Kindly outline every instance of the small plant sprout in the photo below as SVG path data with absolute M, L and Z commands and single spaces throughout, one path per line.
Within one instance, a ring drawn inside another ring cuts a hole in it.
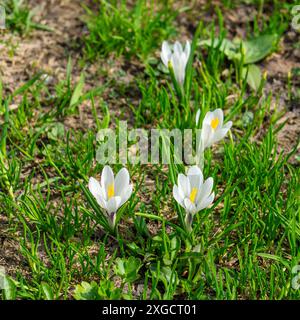
M 203 120 L 202 126 L 201 137 L 201 141 L 202 149 L 203 151 L 210 146 L 224 138 L 232 126 L 232 122 L 230 121 L 225 124 L 223 124 L 224 115 L 222 110 L 220 109 L 215 109 L 217 110 L 207 112 Z
M 177 40 L 173 46 L 172 46 L 165 40 L 162 45 L 161 56 L 162 61 L 167 68 L 172 68 L 176 80 L 178 84 L 182 87 L 184 83 L 185 77 L 186 66 L 189 59 L 190 54 L 191 50 L 191 46 L 189 41 L 186 41 L 184 50 L 182 46 Z
M 203 176 L 201 169 L 197 166 L 193 166 L 188 169 L 187 175 L 180 173 L 178 176 L 178 185 L 173 185 L 173 196 L 180 206 L 184 208 L 186 212 L 185 221 L 185 227 L 188 232 L 192 232 L 192 226 L 193 218 L 196 213 L 212 204 L 215 196 L 214 192 L 212 192 L 213 184 L 213 178 L 211 177 L 204 181 Z
M 117 211 L 130 197 L 132 193 L 133 188 L 132 184 L 129 184 L 130 177 L 127 168 L 122 168 L 115 177 L 113 171 L 109 166 L 105 166 L 102 171 L 100 184 L 96 179 L 92 177 L 89 180 L 89 184 L 88 186 L 90 191 L 95 198 L 97 202 L 100 206 L 105 212 L 110 225 L 114 230 L 116 222 L 116 215 Z

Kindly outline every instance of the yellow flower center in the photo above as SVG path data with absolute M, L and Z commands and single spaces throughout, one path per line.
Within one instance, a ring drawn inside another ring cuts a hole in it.
M 213 130 L 214 128 L 214 131 L 217 127 L 219 123 L 219 119 L 217 118 L 215 118 L 211 120 L 211 126 Z
M 114 188 L 114 184 L 110 184 L 108 187 L 107 193 L 108 197 L 108 199 L 112 198 L 113 197 L 115 193 Z
M 198 189 L 196 188 L 192 188 L 192 190 L 190 194 L 190 200 L 193 204 L 195 201 Z

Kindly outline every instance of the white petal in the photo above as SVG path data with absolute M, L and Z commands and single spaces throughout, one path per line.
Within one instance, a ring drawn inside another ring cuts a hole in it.
M 201 136 L 202 146 L 203 150 L 211 146 L 213 142 L 213 139 L 214 133 L 210 125 L 205 125 L 207 124 L 203 125 L 201 132 Z
M 178 185 L 174 185 L 173 188 L 173 196 L 174 198 L 178 203 L 179 204 L 182 206 L 183 206 L 183 195 L 181 191 L 177 186 Z
M 88 187 L 90 191 L 95 198 L 97 202 L 101 207 L 101 208 L 105 209 L 106 205 L 105 200 L 105 196 L 103 190 L 100 185 L 100 184 L 97 180 L 92 177 L 89 180 L 89 182 Z
M 131 196 L 133 191 L 133 185 L 131 184 L 132 185 L 128 185 L 122 195 L 120 205 L 119 203 L 120 208 Z
M 174 53 L 179 55 L 180 57 L 183 52 L 183 49 L 181 43 L 177 41 L 176 41 L 173 48 Z
M 209 125 L 210 127 L 211 123 L 212 118 L 213 120 L 214 114 L 212 112 L 208 111 L 205 116 L 203 120 L 203 126 L 205 125 Z
M 231 128 L 233 123 L 231 122 L 233 121 L 229 121 L 223 125 L 223 129 L 230 129 Z
M 187 173 L 188 178 L 190 182 L 191 189 L 194 188 L 195 188 L 199 189 L 201 186 L 203 182 L 203 175 L 201 169 L 197 166 L 194 166 L 190 167 Z
M 191 45 L 189 41 L 187 39 L 184 51 L 185 59 L 185 64 L 187 64 L 187 62 L 188 62 L 191 50 Z
M 107 201 L 103 198 L 99 196 L 100 197 L 96 197 L 97 202 L 102 209 L 107 210 Z
M 114 175 L 112 170 L 109 166 L 105 166 L 102 171 L 101 178 L 101 185 L 104 190 L 105 190 L 105 195 L 107 200 L 107 197 L 108 187 L 113 184 L 114 184 Z
M 229 130 L 229 128 L 227 129 L 220 129 L 216 131 L 212 139 L 212 144 L 216 143 L 223 139 L 226 135 Z
M 178 176 L 178 187 L 181 191 L 183 193 L 184 197 L 189 197 L 191 191 L 190 188 L 190 184 L 189 180 L 184 174 L 180 173 Z
M 213 191 L 210 196 L 202 200 L 197 207 L 198 212 L 199 211 L 205 208 L 206 208 L 211 205 L 214 200 L 215 194 Z
M 88 187 L 93 196 L 95 197 L 100 194 L 100 190 L 101 188 L 100 184 L 95 178 L 91 177 L 90 176 Z
M 197 209 L 194 203 L 189 200 L 191 199 L 185 198 L 184 201 L 184 206 L 186 210 L 187 211 L 193 214 L 195 214 L 197 211 Z
M 180 57 L 177 53 L 173 53 L 173 55 L 171 57 L 171 64 L 173 69 L 174 75 L 178 84 L 182 85 L 184 77 L 184 74 L 183 76 L 182 71 Z
M 106 209 L 108 214 L 115 213 L 116 213 L 119 207 L 120 207 L 121 199 L 120 197 L 112 197 L 107 203 L 107 207 Z
M 168 68 L 168 63 L 171 57 L 171 50 L 169 45 L 167 41 L 163 41 L 162 45 L 161 56 L 162 61 L 167 68 Z
M 213 179 L 214 178 L 210 177 L 209 178 L 205 180 L 199 193 L 196 200 L 196 203 L 201 202 L 202 202 L 203 199 L 205 199 L 211 194 L 213 186 Z
M 126 168 L 122 168 L 118 173 L 115 178 L 115 186 L 114 190 L 115 192 L 115 196 L 119 196 L 122 197 L 125 192 L 126 192 L 129 185 L 129 173 L 127 169 Z
M 214 110 L 213 114 L 214 116 L 214 118 L 218 118 L 219 122 L 217 128 L 220 127 L 224 126 L 223 125 L 224 114 L 222 109 L 218 108 L 219 109 Z

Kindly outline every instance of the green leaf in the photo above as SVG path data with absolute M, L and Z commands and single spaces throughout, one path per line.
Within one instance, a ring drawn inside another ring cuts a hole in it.
M 224 39 L 214 38 L 216 39 L 212 39 L 204 40 L 200 41 L 199 44 L 201 46 L 205 45 L 208 46 L 215 48 L 217 48 L 221 51 L 231 60 L 236 59 L 240 57 L 240 53 L 237 51 L 239 47 L 240 46 L 234 43 L 230 40 L 225 38 Z
M 59 140 L 63 138 L 65 133 L 64 126 L 62 123 L 54 123 L 51 127 L 47 134 L 48 138 L 55 141 Z
M 26 91 L 36 82 L 40 79 L 43 74 L 42 72 L 41 72 L 37 74 L 31 79 L 22 86 L 13 92 L 12 96 L 15 97 L 15 96 L 23 94 Z
M 266 253 L 257 253 L 257 256 L 259 256 L 266 259 L 270 259 L 281 263 L 287 268 L 290 269 L 290 262 L 279 256 Z
M 139 278 L 138 272 L 142 265 L 141 260 L 132 256 L 127 259 L 123 258 L 124 259 L 118 258 L 116 260 L 116 264 L 114 268 L 117 275 L 119 275 L 126 282 L 133 282 L 137 279 Z
M 51 288 L 46 282 L 42 282 L 41 284 L 44 295 L 46 300 L 54 300 L 54 297 L 53 292 Z
M 71 99 L 70 103 L 70 107 L 76 105 L 79 101 L 82 95 L 82 93 L 84 85 L 84 74 L 81 74 L 80 79 L 76 86 Z
M 98 287 L 97 283 L 93 281 L 91 283 L 83 282 L 82 281 L 81 285 L 77 285 L 75 289 L 74 298 L 77 300 L 99 300 Z
M 262 76 L 260 69 L 260 68 L 253 64 L 246 67 L 244 67 L 242 73 L 243 79 L 246 79 L 247 76 L 247 82 L 250 87 L 254 90 L 257 91 L 259 87 L 261 82 Z
M 16 286 L 14 282 L 10 277 L 6 276 L 4 278 L 4 296 L 6 300 L 15 300 L 16 298 Z
M 241 60 L 241 54 L 239 51 L 241 43 L 244 50 L 245 57 L 244 58 L 244 64 L 249 64 L 257 62 L 263 59 L 268 55 L 274 50 L 277 39 L 277 35 L 262 35 L 255 38 L 248 40 L 244 40 L 236 39 L 232 41 L 226 38 L 222 39 L 217 38 L 200 41 L 199 44 L 201 46 L 205 45 L 217 48 L 221 51 L 231 60 Z
M 263 59 L 267 56 L 274 50 L 276 42 L 277 42 L 277 35 L 263 35 L 258 37 L 257 37 L 247 41 L 242 41 L 242 44 L 245 51 L 245 58 L 244 63 L 246 64 L 250 64 L 255 63 Z

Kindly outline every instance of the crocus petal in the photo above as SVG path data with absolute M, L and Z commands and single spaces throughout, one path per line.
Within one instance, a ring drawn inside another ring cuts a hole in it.
M 127 186 L 125 191 L 122 194 L 121 201 L 119 205 L 120 208 L 131 196 L 133 191 L 133 186 L 132 184 Z
M 178 55 L 179 56 L 181 56 L 183 52 L 183 49 L 181 44 L 179 43 L 181 42 L 176 41 L 173 48 L 174 53 Z
M 121 198 L 117 196 L 118 197 L 112 197 L 107 203 L 107 207 L 106 209 L 108 214 L 115 213 L 116 213 L 119 207 L 120 207 L 121 199 Z
M 197 209 L 194 203 L 189 200 L 191 199 L 185 198 L 184 201 L 184 206 L 187 212 L 188 211 L 190 213 L 195 214 L 197 211 Z
M 168 64 L 172 54 L 171 51 L 170 47 L 167 41 L 163 41 L 162 45 L 161 56 L 162 61 L 167 68 L 168 68 Z
M 183 206 L 183 198 L 184 196 L 182 192 L 177 186 L 178 185 L 174 185 L 173 188 L 173 196 L 176 201 L 177 201 L 179 205 Z
M 224 116 L 222 109 L 218 108 L 220 109 L 216 109 L 213 113 L 213 117 L 216 118 L 218 118 L 219 122 L 217 128 L 221 128 L 223 126 L 223 122 Z
M 204 210 L 202 209 L 206 208 L 211 205 L 214 200 L 215 194 L 213 191 L 210 196 L 202 200 L 197 207 L 197 211 Z
M 184 195 L 185 197 L 189 197 L 191 191 L 190 188 L 190 183 L 188 179 L 185 175 L 180 173 L 178 176 L 178 187 Z
M 188 178 L 190 182 L 191 190 L 192 188 L 196 188 L 199 190 L 203 182 L 203 175 L 201 169 L 197 166 L 193 166 L 191 167 L 190 167 L 187 173 Z
M 203 150 L 211 146 L 213 142 L 213 137 L 214 133 L 210 125 L 204 124 L 201 131 L 201 136 L 202 146 Z
M 187 39 L 184 51 L 185 56 L 186 60 L 185 63 L 187 63 L 190 55 L 191 49 L 191 45 L 189 41 Z
M 214 116 L 213 112 L 208 111 L 205 116 L 203 120 L 203 126 L 206 125 L 210 126 L 211 125 L 211 121 L 214 117 Z
M 126 192 L 129 185 L 129 173 L 127 169 L 126 168 L 122 168 L 118 173 L 115 178 L 115 186 L 114 190 L 115 192 L 115 196 L 120 196 L 122 199 L 123 194 Z
M 212 142 L 213 144 L 218 142 L 224 138 L 227 134 L 229 130 L 229 128 L 227 129 L 220 129 L 217 131 L 216 132 L 213 136 Z
M 196 200 L 196 204 L 199 201 L 201 201 L 206 198 L 211 194 L 213 186 L 213 178 L 211 177 L 209 177 L 203 184 L 199 193 Z
M 88 187 L 90 191 L 95 198 L 97 202 L 101 207 L 105 209 L 106 205 L 104 200 L 105 196 L 102 188 L 97 180 L 92 177 L 89 180 L 89 182 Z
M 95 197 L 100 194 L 100 190 L 101 188 L 100 184 L 95 178 L 91 177 L 90 176 L 88 187 L 93 196 Z
M 233 123 L 231 122 L 233 121 L 229 121 L 223 125 L 223 129 L 230 129 L 231 128 Z
M 182 75 L 181 66 L 180 56 L 176 53 L 173 53 L 172 57 L 171 55 L 171 63 L 176 81 L 181 85 L 183 81 L 182 79 L 184 79 Z
M 114 184 L 114 175 L 112 170 L 109 166 L 105 166 L 102 171 L 101 178 L 101 185 L 104 190 L 105 190 L 106 200 L 107 200 L 108 189 L 110 185 Z

